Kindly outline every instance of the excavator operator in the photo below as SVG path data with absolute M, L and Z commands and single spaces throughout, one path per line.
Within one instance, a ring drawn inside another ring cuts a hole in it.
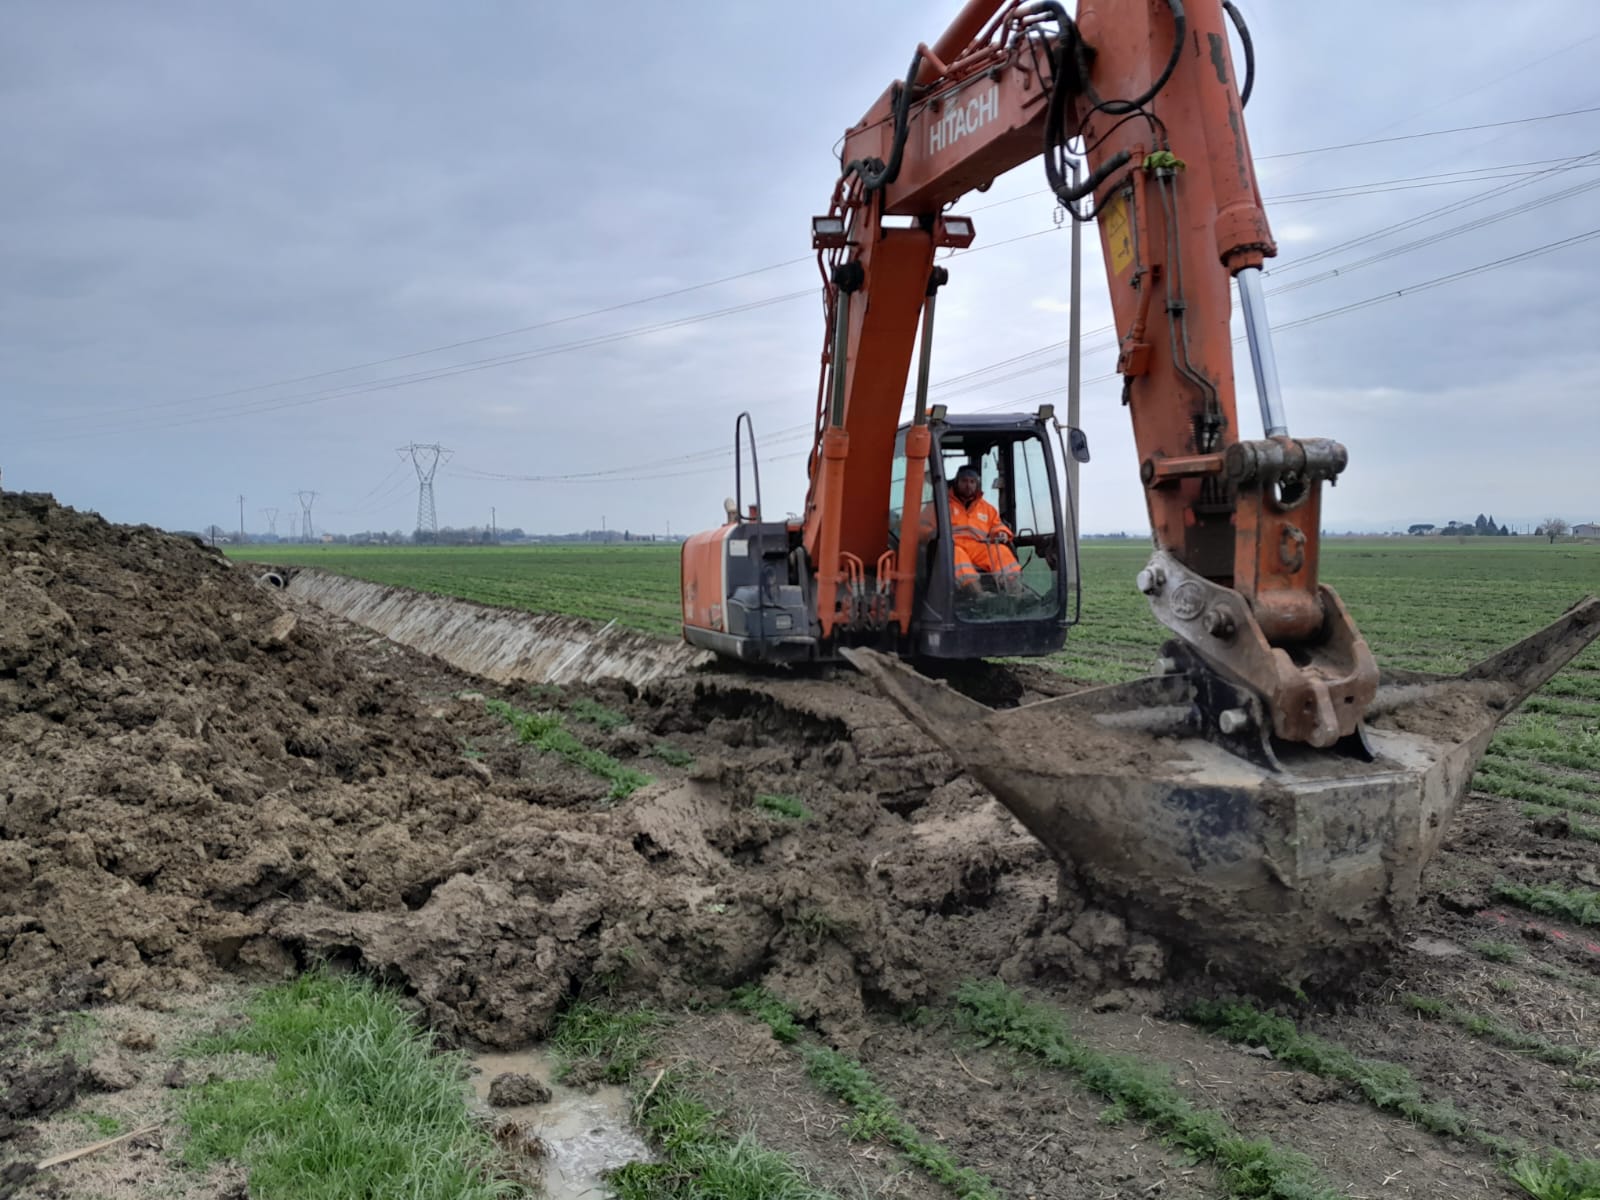
M 1019 593 L 1022 587 L 1021 569 L 1010 545 L 1013 535 L 994 506 L 982 498 L 981 477 L 977 468 L 967 464 L 960 468 L 949 487 L 949 509 L 956 583 L 964 591 L 978 591 L 982 574 L 990 574 L 1004 592 Z

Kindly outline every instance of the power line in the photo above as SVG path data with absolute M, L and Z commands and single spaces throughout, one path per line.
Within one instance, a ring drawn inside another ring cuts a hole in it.
M 1533 211 L 1600 187 L 1600 180 L 1592 180 L 1546 196 L 1540 197 L 1369 256 L 1358 261 L 1333 268 L 1307 278 L 1290 282 L 1272 289 L 1270 294 L 1282 294 L 1334 278 L 1345 276 L 1373 264 L 1390 261 L 1396 256 L 1429 246 L 1514 216 Z
M 1560 165 L 1534 174 L 1525 180 L 1498 186 L 1427 211 L 1300 257 L 1270 270 L 1268 275 L 1281 275 L 1363 244 L 1378 240 L 1531 185 L 1569 170 L 1600 164 L 1600 152 L 1588 152 L 1574 157 Z
M 1542 245 L 1525 251 L 1373 296 L 1369 298 L 1273 326 L 1274 332 L 1287 331 L 1469 278 L 1599 238 L 1600 228 Z M 590 483 L 641 482 L 698 476 L 703 474 L 702 468 L 686 471 L 660 472 L 601 478 L 586 476 L 557 477 L 518 476 L 495 474 L 493 478 L 507 481 L 541 483 Z M 1060 385 L 977 409 L 981 412 L 999 411 L 1060 394 Z M 1083 381 L 1085 385 L 1109 381 L 1117 377 L 1117 372 L 1113 371 Z M 771 457 L 770 462 L 801 456 L 809 451 L 803 450 L 795 453 Z M 483 477 L 489 473 L 475 472 L 473 477 Z M 1246 339 L 1242 336 L 1234 339 L 1235 345 Z M 1112 347 L 1102 345 L 1100 352 Z
M 163 401 L 128 408 L 92 410 L 49 420 L 80 423 L 85 417 L 139 413 L 227 399 L 318 380 L 535 331 L 664 300 L 813 260 L 809 255 L 760 266 L 710 280 L 543 321 L 346 366 L 200 396 Z M 1256 156 L 1257 161 L 1295 157 L 1373 145 L 1535 123 L 1600 111 L 1600 105 L 1507 120 L 1365 140 L 1324 147 Z M 1053 232 L 1049 228 L 956 253 L 971 253 Z M 369 388 L 358 384 L 332 390 L 329 399 L 345 393 L 364 394 Z M 1046 189 L 971 210 L 975 212 L 1018 200 L 1046 194 Z M 1277 199 L 1272 202 L 1293 203 L 1322 198 L 1309 193 Z M 277 410 L 271 405 L 263 408 L 246 407 L 226 410 L 220 415 Z M 441 377 L 420 371 L 415 378 L 402 377 L 399 385 Z M 1367 184 L 1368 190 L 1338 191 L 1341 196 L 1371 194 L 1381 188 Z M 482 360 L 470 366 L 495 366 L 495 360 Z M 517 356 L 504 356 L 502 363 L 524 361 Z M 565 351 L 552 348 L 548 351 L 533 351 L 532 356 Z M 389 386 L 388 381 L 374 381 L 380 386 Z
M 1528 124 L 1599 112 L 1600 105 L 1535 116 L 1386 137 L 1369 139 L 1307 149 L 1255 156 L 1256 161 L 1277 160 L 1405 141 Z
M 482 335 L 352 365 L 201 396 L 159 402 L 142 408 L 166 408 L 235 397 L 284 386 L 290 386 L 508 337 L 515 336 L 684 295 L 801 263 L 813 262 L 814 258 L 808 255 L 743 271 L 716 279 L 534 323 L 490 334 Z M 128 410 L 99 410 L 114 413 Z
M 80 417 L 49 418 L 52 422 L 73 421 L 78 427 L 71 433 L 36 439 L 42 441 L 64 441 L 97 436 L 110 432 L 148 431 L 175 428 L 228 417 L 268 413 L 408 386 L 587 349 L 814 296 L 816 289 L 806 289 L 649 325 L 511 354 L 490 357 L 328 390 L 320 390 L 217 409 L 174 421 L 83 428 Z M 969 254 L 1060 231 L 1060 227 L 1053 226 L 958 253 Z M 150 407 L 168 407 L 164 404 L 127 410 L 131 416 Z M 1390 190 L 1380 186 L 1366 191 Z

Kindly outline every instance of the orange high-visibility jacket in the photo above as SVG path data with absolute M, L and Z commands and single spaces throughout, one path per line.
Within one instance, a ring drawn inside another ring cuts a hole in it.
M 998 573 L 1008 577 L 1021 569 L 1010 546 L 993 539 L 1002 534 L 1009 540 L 1013 535 L 1001 518 L 996 508 L 979 495 L 975 496 L 971 505 L 964 505 L 952 489 L 949 498 L 955 576 L 960 584 L 976 584 L 979 573 Z
M 1013 536 L 1011 530 L 1006 526 L 996 508 L 982 497 L 981 493 L 975 496 L 970 506 L 964 506 L 956 492 L 949 490 L 950 520 L 953 537 L 957 542 L 974 539 L 987 544 L 992 542 L 997 534 L 1004 534 L 1008 539 Z

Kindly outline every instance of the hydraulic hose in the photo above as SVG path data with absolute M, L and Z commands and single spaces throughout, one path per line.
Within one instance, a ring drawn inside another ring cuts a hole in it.
M 1231 0 L 1223 0 L 1223 7 L 1239 35 L 1245 58 L 1245 81 L 1240 94 L 1241 108 L 1247 105 L 1253 86 L 1255 70 L 1255 62 L 1253 44 L 1247 25 L 1242 15 Z
M 876 159 L 856 159 L 845 165 L 842 173 L 847 176 L 853 173 L 859 176 L 866 191 L 871 192 L 879 189 L 894 181 L 898 175 L 909 130 L 909 111 L 913 87 L 921 65 L 922 55 L 920 50 L 914 54 L 904 83 L 896 100 L 894 115 L 894 140 L 888 164 Z
M 1174 20 L 1174 38 L 1172 51 L 1162 72 L 1145 93 L 1132 100 L 1101 101 L 1088 80 L 1086 71 L 1084 79 L 1086 92 L 1097 108 L 1111 115 L 1119 115 L 1139 111 L 1162 90 L 1175 70 L 1182 53 L 1187 33 L 1187 19 L 1182 0 L 1166 0 Z
M 1137 113 L 1166 86 L 1177 66 L 1187 34 L 1187 19 L 1182 0 L 1166 0 L 1174 20 L 1173 48 L 1161 73 L 1145 92 L 1135 99 L 1102 101 L 1089 81 L 1094 51 L 1080 37 L 1076 26 L 1058 0 L 1042 0 L 1030 10 L 1054 15 L 1061 29 L 1053 70 L 1052 90 L 1047 109 L 1045 136 L 1045 164 L 1047 180 L 1058 200 L 1076 215 L 1074 203 L 1096 192 L 1109 178 L 1129 163 L 1130 153 L 1121 150 L 1075 185 L 1068 180 L 1057 155 L 1064 142 L 1066 105 L 1070 95 L 1079 90 L 1088 95 L 1095 108 L 1110 115 Z M 1075 86 L 1068 87 L 1069 78 Z

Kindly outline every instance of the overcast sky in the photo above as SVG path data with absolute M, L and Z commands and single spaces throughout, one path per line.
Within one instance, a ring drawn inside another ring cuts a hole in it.
M 735 415 L 754 414 L 768 513 L 799 508 L 823 323 L 808 224 L 834 186 L 836 140 L 960 6 L 901 0 L 816 0 L 797 9 L 726 0 L 662 4 L 175 3 L 9 0 L 0 58 L 0 464 L 6 489 L 41 490 L 115 520 L 193 529 L 214 522 L 264 531 L 270 507 L 283 534 L 308 490 L 317 530 L 413 529 L 418 481 L 395 447 L 438 442 L 453 452 L 435 479 L 439 523 L 560 531 L 597 527 L 679 533 L 720 523 Z M 1600 229 L 1600 112 L 1310 154 L 1295 151 L 1599 107 L 1600 11 L 1591 0 L 1244 3 L 1257 46 L 1258 78 L 1247 118 L 1280 254 L 1267 285 L 1273 322 L 1291 433 L 1343 440 L 1352 463 L 1324 506 L 1330 530 L 1456 518 L 1600 520 L 1600 238 L 1411 294 L 1412 287 Z M 1036 160 L 968 199 L 980 236 L 942 295 L 934 397 L 956 409 L 1064 404 L 1068 251 Z M 1082 477 L 1087 531 L 1146 531 L 1129 428 L 1105 334 L 1087 339 L 1083 417 L 1095 456 Z M 1085 330 L 1110 322 L 1096 238 L 1087 239 Z M 1239 408 L 1247 436 L 1261 431 L 1243 347 Z M 1366 235 L 1458 201 L 1471 204 L 1377 240 Z M 611 479 L 540 484 L 502 477 L 608 472 Z M 1418 249 L 1406 245 L 1479 218 L 1500 218 Z M 1402 290 L 1399 298 L 1296 326 L 1292 323 Z M 1503 219 L 1501 212 L 1586 185 L 1592 187 Z

